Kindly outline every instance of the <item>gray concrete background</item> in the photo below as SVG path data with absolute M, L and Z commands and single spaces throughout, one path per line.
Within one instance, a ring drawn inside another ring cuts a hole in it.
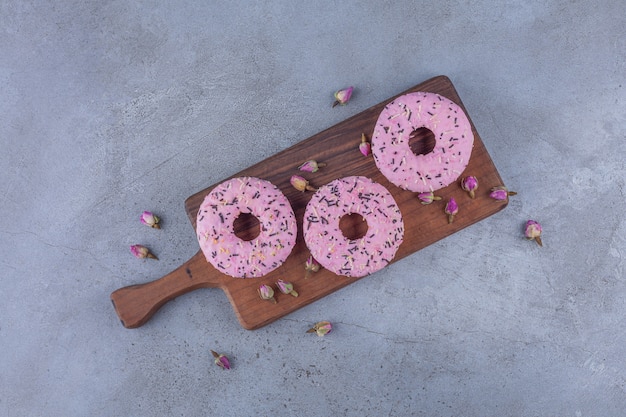
M 278 2 L 24 1 L 0 0 L 0 295 L 0 416 L 507 416 L 623 416 L 626 405 L 625 161 L 626 147 L 626 3 L 621 0 L 577 1 L 364 1 Z M 450 77 L 507 185 L 519 193 L 505 210 L 258 331 L 242 330 L 223 291 L 206 289 L 187 294 L 164 306 L 147 325 L 131 331 L 121 327 L 108 298 L 113 289 L 162 277 L 195 254 L 198 247 L 183 208 L 184 198 L 410 87 L 440 73 Z M 544 248 L 520 238 L 523 223 L 531 217 L 544 225 Z M 160 262 L 136 260 L 127 249 L 133 243 L 147 243 L 161 258 Z M 335 331 L 323 339 L 303 333 L 313 322 L 325 319 L 335 323 Z M 334 89 L 355 85 L 353 100 L 346 107 L 330 108 Z M 138 214 L 150 209 L 164 217 L 160 232 L 138 224 Z M 211 364 L 210 348 L 228 354 L 234 366 L 228 373 Z

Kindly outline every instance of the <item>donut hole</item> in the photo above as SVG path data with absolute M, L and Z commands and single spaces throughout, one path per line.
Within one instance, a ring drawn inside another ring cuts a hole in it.
M 250 241 L 258 237 L 260 233 L 260 223 L 257 217 L 250 213 L 240 213 L 238 217 L 234 220 L 233 224 L 234 234 L 239 238 L 245 241 Z
M 425 155 L 430 153 L 435 149 L 436 139 L 434 133 L 429 129 L 425 127 L 421 127 L 414 130 L 409 136 L 409 147 L 415 155 Z
M 364 217 L 356 213 L 350 213 L 342 216 L 339 222 L 339 227 L 342 233 L 347 239 L 352 240 L 356 240 L 361 238 L 366 235 L 368 228 L 367 222 Z

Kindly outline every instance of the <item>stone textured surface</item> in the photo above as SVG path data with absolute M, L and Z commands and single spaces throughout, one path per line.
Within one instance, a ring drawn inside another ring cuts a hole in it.
M 22 1 L 0 1 L 0 294 L 0 416 L 161 416 L 165 415 L 310 416 L 622 416 L 626 407 L 625 261 L 626 255 L 625 183 L 626 127 L 626 4 L 623 0 L 573 1 L 412 1 L 232 2 Z M 184 198 L 430 77 L 442 74 L 450 76 L 507 185 L 519 193 L 505 210 L 258 331 L 241 329 L 222 291 L 203 289 L 175 299 L 139 330 L 123 329 L 112 308 L 108 295 L 118 287 L 156 279 L 183 263 L 198 250 L 183 207 Z M 522 225 L 530 217 L 544 225 L 544 248 L 521 238 Z M 349 105 L 331 109 L 332 91 L 350 85 L 357 87 Z M 132 243 L 148 244 L 161 261 L 137 261 L 127 250 Z M 333 320 L 336 330 L 323 339 L 303 333 L 314 321 Z M 163 216 L 163 231 L 140 226 L 137 216 L 147 208 Z M 229 355 L 234 368 L 226 373 L 212 364 L 210 348 Z

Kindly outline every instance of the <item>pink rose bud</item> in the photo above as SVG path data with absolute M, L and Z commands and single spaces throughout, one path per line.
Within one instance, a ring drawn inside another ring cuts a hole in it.
M 320 268 L 320 265 L 310 254 L 305 263 L 305 279 L 309 277 L 312 271 L 313 272 L 318 272 Z
M 461 188 L 465 191 L 467 191 L 472 199 L 475 198 L 475 191 L 478 187 L 478 182 L 476 177 L 472 176 L 468 176 L 468 177 L 463 178 L 461 182 Z
M 331 332 L 332 328 L 332 324 L 328 321 L 322 321 L 317 323 L 316 323 L 312 328 L 307 331 L 307 333 L 315 333 L 320 337 L 322 337 L 327 334 Z
M 359 146 L 359 149 L 361 153 L 365 156 L 369 156 L 371 153 L 371 146 L 367 139 L 366 135 L 362 132 L 361 142 Z
M 426 205 L 430 204 L 434 201 L 442 200 L 441 199 L 441 197 L 437 196 L 436 197 L 432 191 L 428 192 L 418 193 L 418 199 L 420 200 L 421 204 Z
M 230 369 L 230 364 L 228 359 L 225 355 L 221 354 L 219 354 L 211 349 L 212 354 L 215 359 L 214 361 L 216 365 L 223 369 L 228 370 Z
M 309 160 L 298 167 L 299 171 L 309 172 L 313 173 L 318 171 L 320 167 L 321 168 L 327 165 L 324 163 L 318 163 L 317 161 L 313 160 Z
M 316 191 L 316 188 L 313 187 L 309 185 L 309 181 L 308 181 L 304 178 L 298 175 L 293 175 L 290 180 L 291 185 L 296 189 L 303 192 L 307 190 L 312 191 Z
M 132 254 L 136 257 L 141 259 L 145 258 L 149 258 L 157 260 L 159 259 L 153 254 L 152 254 L 148 248 L 142 245 L 134 245 L 130 246 L 130 250 Z
M 508 191 L 507 187 L 503 186 L 498 186 L 492 188 L 489 196 L 493 199 L 499 201 L 507 201 L 509 196 L 513 196 L 517 194 L 516 192 Z
M 160 224 L 159 226 L 160 218 L 149 211 L 144 211 L 141 216 L 140 219 L 141 223 L 142 223 L 153 228 L 160 229 Z
M 273 302 L 273 303 L 277 303 L 274 297 L 274 291 L 270 286 L 263 284 L 258 288 L 258 292 L 261 299 L 265 300 L 269 300 Z
M 541 225 L 537 222 L 533 220 L 528 220 L 525 226 L 524 234 L 526 238 L 530 240 L 535 240 L 541 247 L 542 245 L 541 237 L 542 229 Z
M 337 106 L 338 105 L 345 105 L 350 99 L 353 91 L 353 87 L 352 86 L 345 89 L 340 90 L 334 93 L 335 100 L 332 106 L 333 107 Z
M 445 212 L 448 216 L 448 222 L 449 224 L 453 222 L 454 218 L 454 217 L 458 212 L 459 209 L 457 204 L 454 198 L 450 198 L 450 199 L 446 205 L 444 210 Z
M 292 283 L 279 279 L 276 284 L 277 284 L 278 289 L 284 294 L 289 294 L 297 298 L 298 294 L 295 290 Z

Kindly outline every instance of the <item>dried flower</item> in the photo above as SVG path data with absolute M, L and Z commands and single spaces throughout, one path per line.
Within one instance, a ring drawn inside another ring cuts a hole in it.
M 332 106 L 333 107 L 337 106 L 338 104 L 341 105 L 345 105 L 350 99 L 353 91 L 353 87 L 352 86 L 345 89 L 342 89 L 334 93 L 335 100 Z
M 426 205 L 430 204 L 434 201 L 442 200 L 441 199 L 441 197 L 435 195 L 434 192 L 430 191 L 429 192 L 425 192 L 421 193 L 418 194 L 418 198 L 421 202 L 421 204 Z
M 454 217 L 458 212 L 459 209 L 457 204 L 454 198 L 450 198 L 450 199 L 446 205 L 444 210 L 445 212 L 448 216 L 448 222 L 449 224 L 453 222 L 454 218 Z
M 512 191 L 508 191 L 507 187 L 503 186 L 498 186 L 492 188 L 489 196 L 493 199 L 500 201 L 504 201 L 508 200 L 508 197 L 516 195 L 517 193 Z
M 526 238 L 530 240 L 535 240 L 541 247 L 542 245 L 541 237 L 542 229 L 541 225 L 537 222 L 533 220 L 528 220 L 525 226 L 524 234 Z
M 472 199 L 475 198 L 475 190 L 478 189 L 478 181 L 476 177 L 474 176 L 469 176 L 464 178 L 463 178 L 461 182 L 461 188 L 465 191 L 467 191 Z
M 137 244 L 135 245 L 130 246 L 130 250 L 132 254 L 136 257 L 141 259 L 145 258 L 149 258 L 157 260 L 159 259 L 153 254 L 152 254 L 148 248 L 142 245 Z
M 289 294 L 295 297 L 298 297 L 298 293 L 295 291 L 292 283 L 279 279 L 276 284 L 277 284 L 278 289 L 284 294 Z
M 306 272 L 305 273 L 305 279 L 309 277 L 312 271 L 313 272 L 318 272 L 320 268 L 320 264 L 311 256 L 310 254 L 306 261 L 304 267 Z
M 221 354 L 219 354 L 211 349 L 212 354 L 215 359 L 214 361 L 216 365 L 223 369 L 228 370 L 230 369 L 230 363 L 228 359 L 225 355 Z
M 366 135 L 362 132 L 361 141 L 359 148 L 360 152 L 365 156 L 369 156 L 371 153 L 371 146 L 367 139 Z
M 326 164 L 324 163 L 318 163 L 317 161 L 313 160 L 309 160 L 304 163 L 297 168 L 301 171 L 314 173 L 314 172 L 318 172 L 319 168 L 326 166 Z
M 270 286 L 263 284 L 258 288 L 258 292 L 261 299 L 266 300 L 270 300 L 274 303 L 276 303 L 276 301 L 274 297 L 274 291 L 271 286 Z
M 330 333 L 332 329 L 332 324 L 328 321 L 323 321 L 316 323 L 312 328 L 307 331 L 307 333 L 314 333 L 314 332 L 320 337 L 322 337 L 328 333 Z
M 144 224 L 153 228 L 160 229 L 160 224 L 159 226 L 160 218 L 149 211 L 144 211 L 141 216 L 140 219 L 141 223 Z
M 309 181 L 308 181 L 304 178 L 298 175 L 293 175 L 290 180 L 291 185 L 296 189 L 303 192 L 307 190 L 312 191 L 316 191 L 316 188 L 313 187 L 309 185 Z

